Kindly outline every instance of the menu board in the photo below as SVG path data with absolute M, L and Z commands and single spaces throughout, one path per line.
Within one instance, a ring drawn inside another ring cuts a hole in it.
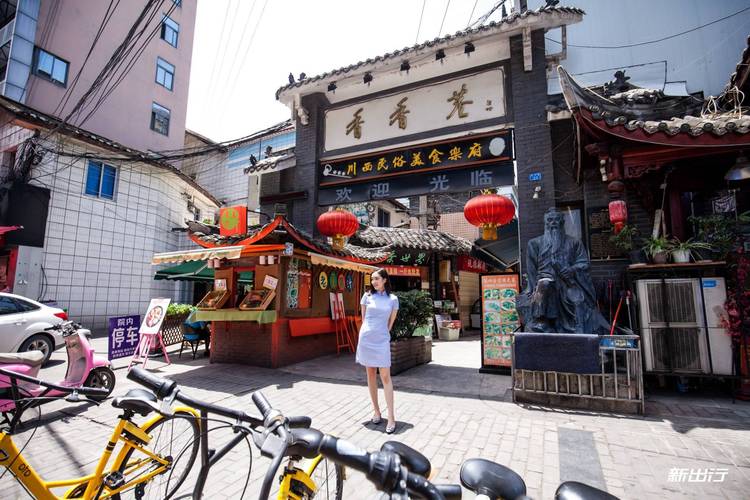
M 516 298 L 519 292 L 519 286 L 520 282 L 518 274 L 503 274 L 481 275 L 480 281 L 482 304 L 482 361 L 483 367 L 511 367 L 512 333 L 519 327 L 519 319 L 516 307 Z
M 625 256 L 622 250 L 618 249 L 609 239 L 613 234 L 613 226 L 609 218 L 609 211 L 607 206 L 602 207 L 589 207 L 587 211 L 588 234 L 590 259 L 597 259 L 621 258 Z

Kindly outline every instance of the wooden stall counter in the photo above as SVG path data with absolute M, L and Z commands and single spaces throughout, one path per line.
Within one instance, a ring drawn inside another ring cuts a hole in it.
M 228 308 L 230 309 L 208 310 L 199 310 L 194 313 L 194 321 L 251 321 L 261 324 L 274 323 L 277 319 L 277 312 L 274 310 L 252 311 L 247 311 Z

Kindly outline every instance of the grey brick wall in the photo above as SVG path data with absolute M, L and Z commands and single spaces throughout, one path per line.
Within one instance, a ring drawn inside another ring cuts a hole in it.
M 544 56 L 544 30 L 532 31 L 533 66 L 531 72 L 524 71 L 522 36 L 510 37 L 511 57 L 510 70 L 516 146 L 521 261 L 522 273 L 524 268 L 527 241 L 543 232 L 543 216 L 546 209 L 555 205 L 555 182 L 552 158 L 552 139 L 545 109 L 547 92 L 546 63 Z M 539 182 L 529 182 L 528 175 L 532 172 L 540 172 L 543 179 Z M 542 192 L 538 199 L 532 199 L 534 188 L 538 183 L 542 186 Z
M 550 123 L 550 127 L 553 152 L 552 158 L 554 173 L 555 199 L 558 205 L 568 203 L 583 202 L 583 187 L 576 182 L 577 163 L 576 158 L 576 141 L 573 118 L 566 120 L 558 120 Z

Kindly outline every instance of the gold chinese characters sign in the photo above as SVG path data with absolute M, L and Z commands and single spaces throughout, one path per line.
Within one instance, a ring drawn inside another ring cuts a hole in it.
M 514 184 L 512 130 L 501 130 L 494 132 L 452 140 L 415 145 L 407 149 L 387 151 L 373 154 L 320 162 L 319 167 L 319 178 L 318 203 L 322 205 L 343 204 L 427 194 L 456 193 Z
M 372 142 L 407 136 L 457 125 L 505 117 L 504 72 L 500 67 L 491 70 L 409 90 L 326 111 L 325 118 L 325 150 L 332 151 L 341 148 L 364 145 Z

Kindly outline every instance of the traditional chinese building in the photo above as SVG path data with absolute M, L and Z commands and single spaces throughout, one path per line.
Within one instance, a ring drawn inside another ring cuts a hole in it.
M 576 8 L 544 7 L 537 10 L 513 13 L 497 21 L 286 85 L 277 91 L 277 99 L 291 109 L 296 123 L 296 170 L 280 172 L 278 185 L 262 186 L 261 198 L 285 202 L 290 219 L 296 226 L 315 233 L 315 219 L 330 206 L 395 198 L 410 198 L 410 207 L 421 207 L 428 195 L 457 200 L 457 213 L 473 192 L 515 184 L 515 171 L 552 171 L 551 143 L 546 114 L 547 64 L 544 47 L 545 31 L 581 21 L 584 12 Z M 521 245 L 541 232 L 543 210 L 553 203 L 553 190 L 532 199 L 532 192 L 518 192 Z M 270 202 L 261 209 L 273 210 Z

